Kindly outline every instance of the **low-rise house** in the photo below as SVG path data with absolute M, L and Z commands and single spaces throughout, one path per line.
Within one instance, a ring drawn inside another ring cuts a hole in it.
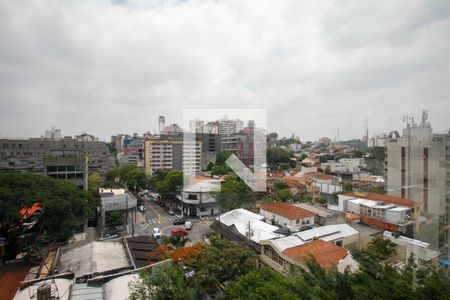
M 285 202 L 276 202 L 260 206 L 260 215 L 264 217 L 268 221 L 272 223 L 272 225 L 276 225 L 287 228 L 294 232 L 299 231 L 306 227 L 311 227 L 314 223 L 315 218 L 316 214 L 312 212 Z
M 335 265 L 342 273 L 347 267 L 353 271 L 358 269 L 358 265 L 347 249 L 337 246 L 332 243 L 321 240 L 314 240 L 307 243 L 280 250 L 272 244 L 272 241 L 268 241 L 261 246 L 261 253 L 260 258 L 262 263 L 283 274 L 289 274 L 296 271 L 296 267 L 300 267 L 305 268 L 305 262 L 312 257 L 313 257 L 320 266 L 325 269 L 329 269 Z
M 210 227 L 222 236 L 230 240 L 250 246 L 258 252 L 260 251 L 260 241 L 270 240 L 286 236 L 275 232 L 280 229 L 276 226 L 271 225 L 263 221 L 264 217 L 244 209 L 236 209 L 218 216 Z
M 341 224 L 345 224 L 345 214 L 342 212 L 335 211 L 322 207 L 315 205 L 304 203 L 299 203 L 294 205 L 305 210 L 311 211 L 312 212 L 316 214 L 315 220 L 315 224 L 316 223 L 322 226 L 328 225 Z

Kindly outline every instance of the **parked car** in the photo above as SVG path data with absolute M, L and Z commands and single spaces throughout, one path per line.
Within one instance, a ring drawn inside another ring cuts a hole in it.
M 180 234 L 183 235 L 189 235 L 189 232 L 187 230 L 180 228 L 174 228 L 171 233 L 172 236 L 174 237 Z
M 184 225 L 188 220 L 185 218 L 181 218 L 173 220 L 173 225 Z
M 175 212 L 174 208 L 170 208 L 168 211 L 169 215 L 175 215 Z
M 193 224 L 191 221 L 187 221 L 184 223 L 184 227 L 186 230 L 190 230 L 192 228 Z
M 157 239 L 161 238 L 161 234 L 160 229 L 155 227 L 154 229 L 153 227 L 152 234 L 155 239 Z
M 145 207 L 142 205 L 137 208 L 142 212 L 143 212 L 145 211 Z

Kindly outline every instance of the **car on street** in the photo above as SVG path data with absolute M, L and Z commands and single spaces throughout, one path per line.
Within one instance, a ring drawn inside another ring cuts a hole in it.
M 189 235 L 189 232 L 187 230 L 180 228 L 174 228 L 171 233 L 172 236 L 175 237 L 181 234 L 182 235 L 187 235 L 185 236 Z
M 184 227 L 186 230 L 190 230 L 192 228 L 193 224 L 191 221 L 187 221 L 184 223 Z
M 168 210 L 168 214 L 171 215 L 175 215 L 175 212 L 173 208 L 171 208 Z
M 157 239 L 161 238 L 161 233 L 160 229 L 155 227 L 154 229 L 153 227 L 152 234 L 155 239 Z
M 184 225 L 188 220 L 185 218 L 181 218 L 173 220 L 173 225 Z

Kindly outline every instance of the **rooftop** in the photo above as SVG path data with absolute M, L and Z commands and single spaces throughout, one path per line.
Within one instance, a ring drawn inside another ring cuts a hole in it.
M 73 249 L 61 254 L 58 268 L 60 272 L 69 270 L 74 272 L 76 277 L 80 277 L 86 274 L 98 272 L 103 272 L 116 269 L 128 267 L 131 266 L 123 245 L 121 242 L 93 242 L 86 245 Z
M 284 250 L 283 253 L 284 254 L 301 263 L 303 263 L 308 257 L 313 256 L 318 263 L 322 268 L 327 269 L 335 265 L 337 266 L 341 260 L 345 258 L 348 254 L 347 250 L 343 248 L 337 246 L 331 243 L 321 240 L 316 240 L 311 242 Z
M 330 217 L 334 215 L 341 214 L 340 212 L 330 210 L 326 208 L 306 203 L 300 203 L 296 204 L 293 204 L 298 207 L 312 212 L 316 214 L 321 217 Z
M 316 213 L 310 211 L 293 205 L 288 203 L 282 202 L 276 202 L 272 203 L 263 205 L 259 208 L 265 210 L 278 215 L 285 217 L 289 219 L 298 219 L 308 217 L 312 217 L 316 216 Z
M 382 201 L 386 203 L 389 203 L 401 206 L 405 206 L 411 208 L 418 206 L 418 203 L 415 202 L 409 199 L 393 196 L 380 194 L 372 193 L 350 192 L 349 193 L 345 193 L 344 195 L 358 198 L 362 198 L 371 200 L 376 201 Z
M 263 217 L 257 214 L 251 212 L 244 209 L 236 209 L 229 212 L 223 214 L 216 219 L 221 223 L 227 226 L 234 226 L 242 236 L 247 236 L 250 227 L 251 233 L 250 239 L 258 244 L 262 240 L 268 240 L 285 236 L 281 234 L 274 233 L 279 227 L 268 224 L 262 221 Z
M 331 241 L 342 238 L 358 234 L 360 233 L 347 224 L 336 224 L 334 225 L 328 225 L 314 228 L 309 230 L 302 231 L 295 234 L 300 237 L 303 241 L 309 241 L 315 238 L 321 239 L 327 241 Z

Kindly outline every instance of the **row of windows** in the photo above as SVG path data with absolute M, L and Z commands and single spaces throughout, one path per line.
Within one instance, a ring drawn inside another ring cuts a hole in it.
M 284 259 L 269 245 L 264 245 L 264 255 L 266 256 L 279 265 L 282 266 L 284 265 Z

